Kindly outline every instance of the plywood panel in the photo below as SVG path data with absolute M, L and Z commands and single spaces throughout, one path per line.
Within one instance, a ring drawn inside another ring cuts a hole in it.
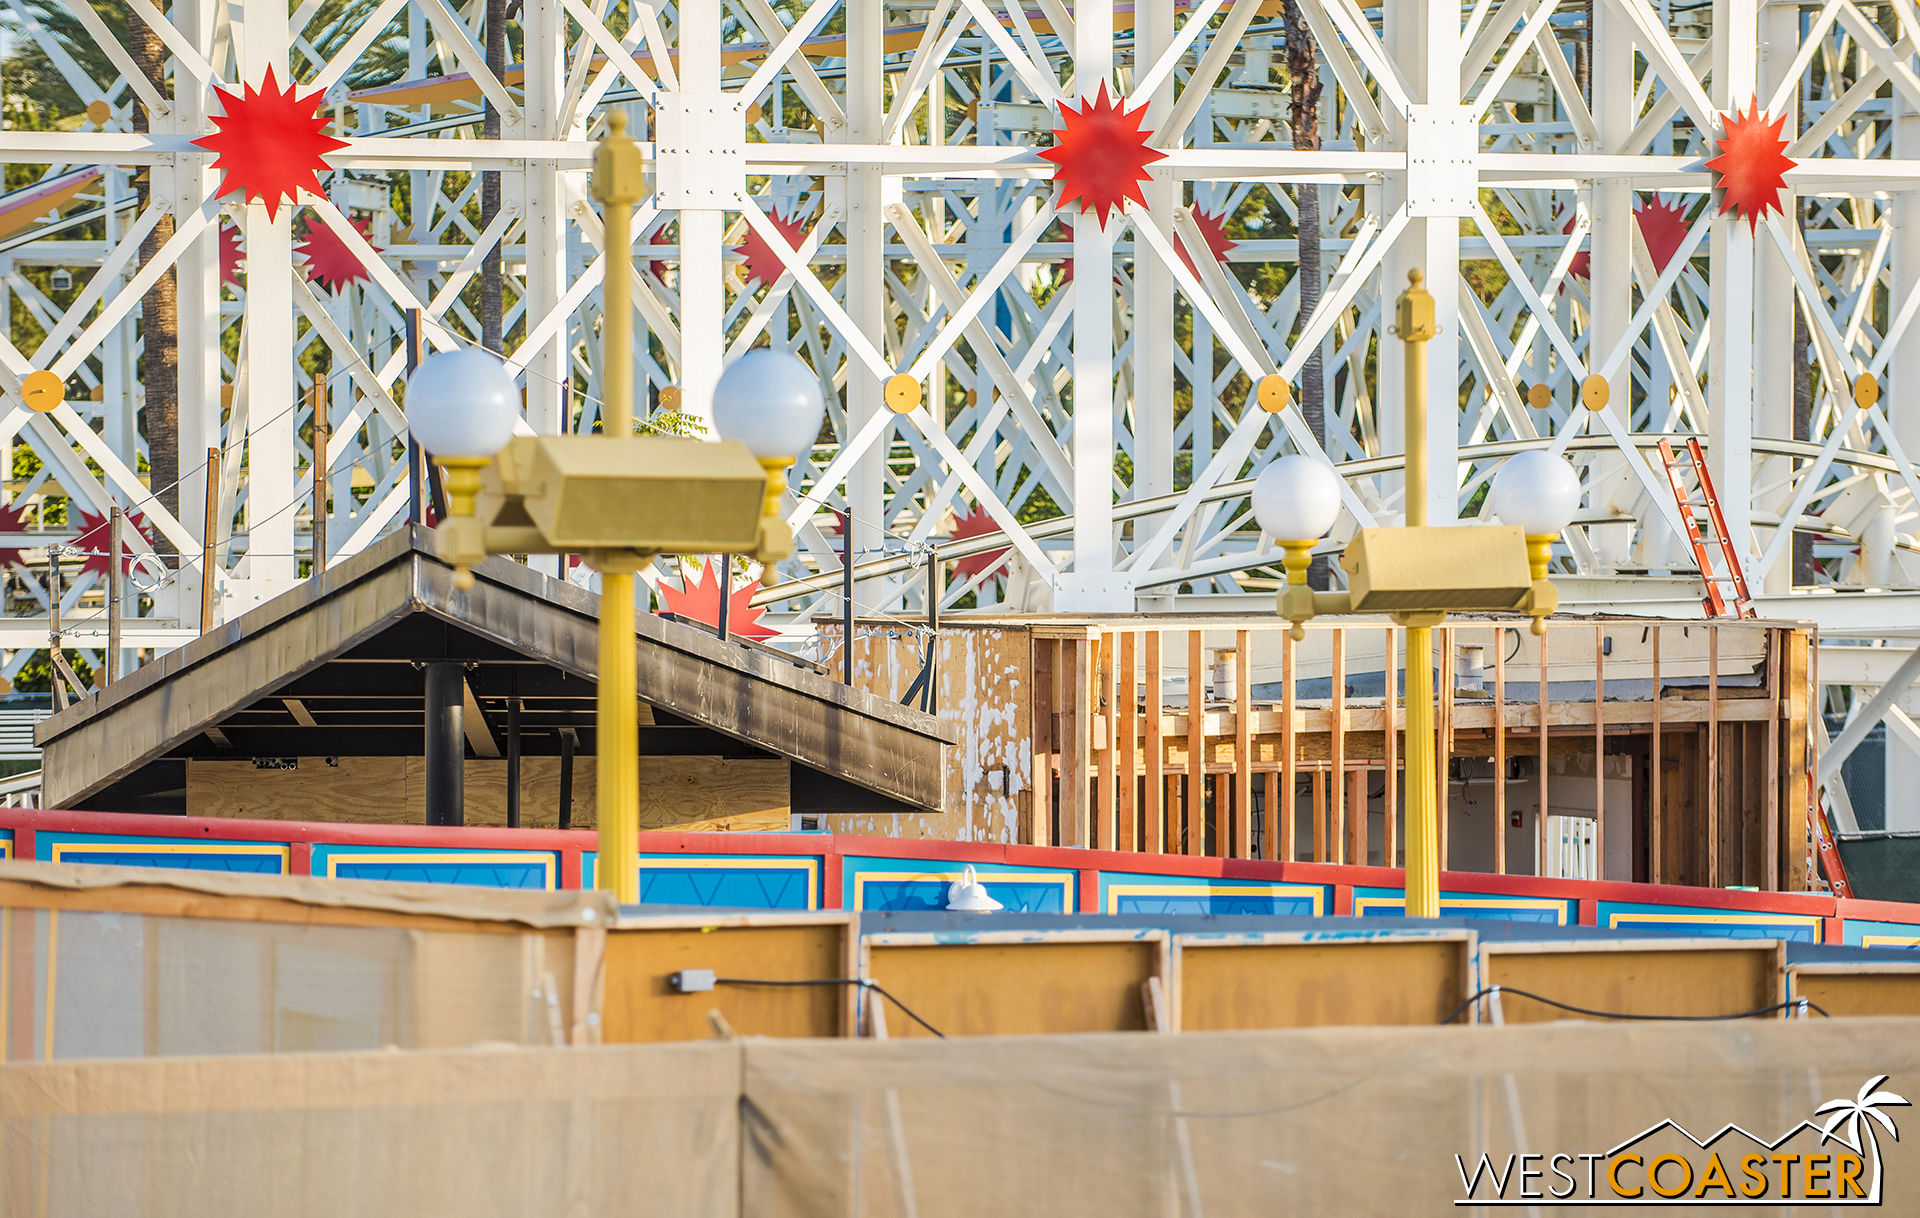
M 408 1002 L 413 1022 L 413 1047 L 428 1048 L 494 1042 L 539 1044 L 548 1039 L 535 1021 L 545 1008 L 528 997 L 536 985 L 544 986 L 544 973 L 572 979 L 572 936 L 549 932 L 546 945 L 559 950 L 541 951 L 538 976 L 531 936 L 427 934 L 414 936 Z
M 1146 1030 L 1141 985 L 1157 972 L 1162 945 L 1156 941 L 1059 942 L 881 945 L 868 941 L 868 976 L 948 1036 L 964 1036 Z M 890 1036 L 931 1036 L 927 1031 L 895 1010 L 888 1010 Z
M 935 708 L 939 716 L 960 729 L 960 743 L 944 751 L 954 814 L 854 815 L 826 817 L 824 827 L 843 834 L 1015 843 L 1020 815 L 1030 809 L 1033 768 L 1031 638 L 1027 630 L 943 625 L 935 651 L 939 681 Z M 870 627 L 863 623 L 856 630 L 855 683 L 861 688 L 898 702 L 924 665 L 925 638 L 894 624 Z M 833 653 L 827 665 L 837 676 L 839 623 L 822 621 L 817 624 Z
M 1514 988 L 1591 1010 L 1653 1016 L 1728 1016 L 1781 1002 L 1777 947 L 1768 942 L 1749 947 L 1662 950 L 1638 946 L 1585 945 L 1562 950 L 1518 951 L 1493 945 L 1482 947 L 1482 984 Z M 1508 1023 L 1539 1022 L 1580 1017 L 1508 992 L 1502 999 L 1504 1018 Z
M 1806 999 L 1833 1017 L 1897 1015 L 1920 1015 L 1920 969 L 1909 968 L 1878 971 L 1871 965 L 1861 965 L 1844 972 L 1804 972 L 1793 969 L 1790 979 L 1790 999 Z
M 640 825 L 641 829 L 785 831 L 790 827 L 789 764 L 785 759 L 731 759 L 716 757 L 644 757 L 640 759 Z
M 606 1044 L 709 1039 L 717 1033 L 707 1013 L 718 1009 L 738 1035 L 825 1037 L 844 1035 L 845 987 L 836 985 L 759 987 L 727 985 L 706 993 L 680 994 L 669 989 L 668 976 L 681 969 L 711 968 L 724 977 L 758 980 L 833 979 L 849 975 L 848 926 L 843 921 L 808 924 L 714 925 L 651 929 L 617 929 L 609 933 L 606 947 L 603 1039 Z
M 1177 1005 L 1181 1032 L 1317 1026 L 1435 1025 L 1467 999 L 1466 939 L 1348 941 L 1347 943 L 1182 943 L 1178 952 Z
M 252 761 L 193 760 L 188 762 L 187 811 L 194 816 L 384 824 L 425 823 L 424 761 L 416 757 L 302 757 L 292 770 L 254 768 Z M 640 821 L 642 829 L 785 831 L 791 823 L 786 760 L 676 756 L 640 758 Z M 506 822 L 507 762 L 471 759 L 465 763 L 465 824 L 502 827 Z M 558 827 L 560 758 L 538 756 L 522 758 L 522 827 Z M 574 758 L 571 825 L 579 830 L 596 827 L 596 760 L 589 755 Z

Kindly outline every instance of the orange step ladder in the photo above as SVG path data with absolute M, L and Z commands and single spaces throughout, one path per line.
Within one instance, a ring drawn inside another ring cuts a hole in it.
M 1756 617 L 1738 553 L 1727 529 L 1698 438 L 1687 437 L 1685 454 L 1679 456 L 1664 437 L 1657 442 L 1667 479 L 1684 522 L 1704 587 L 1703 603 L 1707 617 Z M 1702 507 L 1728 574 L 1715 575 L 1708 542 L 1700 532 L 1698 512 Z M 1700 491 L 1700 499 L 1690 498 L 1684 479 L 1690 470 Z M 1731 586 L 1733 607 L 1730 612 L 1723 584 Z
M 1816 794 L 1812 808 L 1812 826 L 1821 869 L 1834 896 L 1850 899 L 1853 895 L 1838 848 L 1832 823 L 1822 800 Z

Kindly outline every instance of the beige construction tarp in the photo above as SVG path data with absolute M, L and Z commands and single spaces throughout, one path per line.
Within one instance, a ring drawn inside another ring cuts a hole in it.
M 617 911 L 608 893 L 524 891 L 72 865 L 0 864 L 0 1057 L 16 1062 L 112 1057 L 435 1048 L 499 1042 L 529 1045 L 577 1044 L 595 1039 L 606 931 Z
M 1690 1150 L 1670 1120 L 1736 1161 L 1762 1140 L 1777 1154 L 1836 1156 L 1847 1148 L 1801 1125 L 1827 1100 L 1853 1101 L 1881 1074 L 1885 1094 L 1920 1091 L 1920 1019 L 1551 1025 L 876 1041 L 731 1040 L 679 1045 L 326 1054 L 27 1065 L 0 1067 L 0 1213 L 69 1216 L 406 1215 L 410 1218 L 491 1218 L 525 1214 L 977 1218 L 989 1215 L 1084 1215 L 1088 1218 L 1469 1213 L 1456 1155 L 1471 1169 L 1484 1153 L 1507 1179 L 1506 1198 L 1567 1187 L 1544 1160 L 1563 1154 L 1567 1179 L 1586 1183 L 1578 1155 L 1605 1154 L 1642 1135 L 1643 1159 Z M 1838 1127 L 1858 1147 L 1876 1134 L 1884 1214 L 1920 1213 L 1920 1115 L 1886 1099 L 1869 1105 L 1906 1134 L 1897 1141 L 1870 1114 Z M 1509 1168 L 1506 1155 L 1540 1155 Z
M 0 1067 L 0 1214 L 159 1218 L 398 1218 L 624 1214 L 667 1217 L 736 1215 L 739 1051 L 726 1043 L 696 1043 L 607 1050 L 409 1051 L 204 1059 L 183 1058 Z
M 200 894 L 229 900 L 278 901 L 332 909 L 350 909 L 488 923 L 510 923 L 537 929 L 611 925 L 618 911 L 611 893 L 600 889 L 556 891 L 336 879 L 196 870 L 0 861 L 0 885 L 11 881 L 63 893 L 96 893 L 102 903 L 89 908 L 114 909 L 136 889 L 153 888 Z

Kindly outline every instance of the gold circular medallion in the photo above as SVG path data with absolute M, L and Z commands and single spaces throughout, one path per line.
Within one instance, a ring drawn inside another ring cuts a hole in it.
M 1862 373 L 1853 382 L 1853 395 L 1856 405 L 1863 409 L 1868 408 L 1877 403 L 1880 393 L 1878 384 L 1874 377 L 1866 373 Z
M 885 383 L 884 398 L 890 409 L 899 414 L 909 413 L 919 406 L 922 398 L 922 389 L 917 379 L 904 373 L 892 375 Z
M 29 408 L 37 412 L 46 413 L 53 411 L 64 401 L 65 386 L 62 378 L 49 370 L 35 370 L 22 379 L 21 398 Z
M 1581 402 L 1590 410 L 1596 412 L 1605 409 L 1610 399 L 1610 387 L 1605 377 L 1598 374 L 1588 376 L 1582 383 L 1580 389 Z
M 1262 377 L 1258 383 L 1256 395 L 1258 404 L 1270 414 L 1279 414 L 1291 404 L 1291 387 L 1287 380 L 1277 373 Z

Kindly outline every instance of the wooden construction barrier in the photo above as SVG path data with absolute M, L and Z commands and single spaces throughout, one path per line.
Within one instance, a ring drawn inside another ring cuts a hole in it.
M 852 1035 L 858 935 L 858 914 L 823 912 L 645 916 L 623 918 L 608 936 L 602 1022 L 605 1043 L 637 1043 L 709 1039 L 717 1034 L 787 1037 L 830 1037 Z M 721 980 L 712 991 L 683 993 L 672 988 L 672 975 L 686 969 L 710 969 Z
M 863 939 L 861 972 L 948 1037 L 1106 1031 L 1140 1031 L 1149 1029 L 1147 983 L 1156 977 L 1164 985 L 1169 972 L 1168 935 L 1164 930 L 991 931 L 971 934 L 874 934 Z M 894 1008 L 884 1015 L 891 1036 L 929 1036 L 933 1034 Z
M 1899 960 L 1882 962 L 1806 963 L 1787 966 L 1787 999 L 1795 1002 L 1804 999 L 1832 1017 L 1849 1017 L 1920 1014 L 1920 961 Z
M 616 909 L 606 894 L 335 881 L 252 874 L 0 862 L 0 1052 L 7 1061 L 459 1046 L 488 1042 L 544 1046 L 592 1043 L 601 946 Z
M 1322 1026 L 1436 1025 L 1458 1008 L 1477 988 L 1478 935 L 1472 930 L 1450 930 L 1331 934 L 1301 933 L 1184 934 L 1173 936 L 1171 1006 L 1174 1031 L 1216 1031 Z
M 1633 1015 L 1677 1017 L 1726 1017 L 1773 1006 L 1784 1001 L 1785 945 L 1775 939 L 1715 940 L 1654 940 L 1483 942 L 1480 955 L 1481 985 L 1522 991 L 1586 1010 Z M 1501 993 L 1500 1018 L 1505 1023 L 1544 1022 L 1582 1016 L 1514 993 Z

